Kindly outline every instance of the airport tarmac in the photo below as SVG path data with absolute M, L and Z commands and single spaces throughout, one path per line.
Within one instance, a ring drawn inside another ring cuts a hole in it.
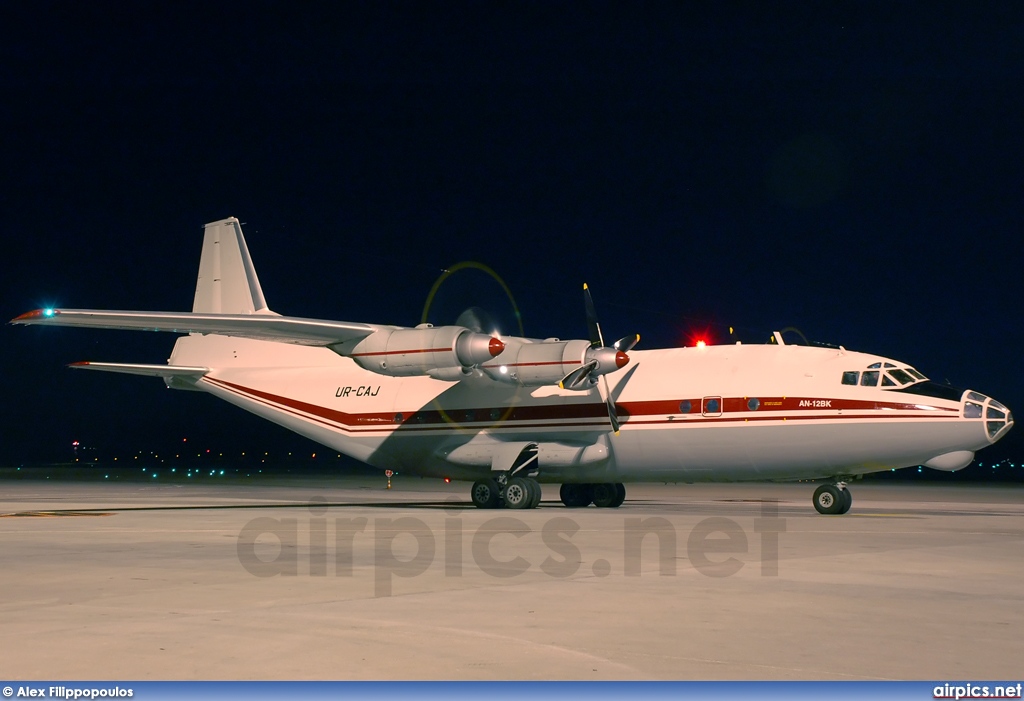
M 0 483 L 0 674 L 6 680 L 296 679 L 835 679 L 1020 679 L 1024 649 L 1024 487 L 854 483 L 854 507 L 846 516 L 819 516 L 811 505 L 812 484 L 628 485 L 628 499 L 620 509 L 566 509 L 557 500 L 557 485 L 546 485 L 540 509 L 483 511 L 469 505 L 467 484 L 401 478 L 386 492 L 383 479 L 270 480 L 263 484 L 169 484 L 14 481 Z

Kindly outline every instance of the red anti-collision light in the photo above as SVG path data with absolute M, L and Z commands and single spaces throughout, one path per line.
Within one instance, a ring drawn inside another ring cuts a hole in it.
M 621 369 L 623 367 L 629 362 L 629 358 L 627 354 L 621 351 L 617 351 L 615 357 L 615 361 L 616 367 Z
M 489 342 L 488 349 L 492 357 L 495 357 L 502 353 L 505 348 L 505 344 L 498 338 L 492 337 Z

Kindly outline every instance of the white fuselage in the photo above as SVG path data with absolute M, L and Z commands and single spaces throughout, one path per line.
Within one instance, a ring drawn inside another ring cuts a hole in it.
M 633 351 L 628 366 L 606 376 L 623 428 L 614 436 L 599 385 L 587 391 L 564 390 L 556 386 L 516 387 L 480 377 L 451 382 L 423 376 L 392 377 L 365 370 L 328 349 L 214 335 L 180 337 L 170 360 L 173 365 L 201 364 L 211 369 L 194 386 L 339 451 L 382 469 L 457 479 L 478 479 L 497 468 L 504 447 L 527 441 L 539 445 L 539 481 L 555 482 L 724 481 L 841 477 L 928 463 L 943 470 L 962 467 L 973 452 L 998 440 L 1013 422 L 1008 413 L 1001 425 L 965 415 L 966 397 L 936 398 L 889 387 L 842 384 L 843 372 L 864 370 L 876 362 L 906 367 L 881 357 L 843 350 L 801 346 L 741 345 Z M 992 400 L 974 395 L 976 403 L 986 411 Z

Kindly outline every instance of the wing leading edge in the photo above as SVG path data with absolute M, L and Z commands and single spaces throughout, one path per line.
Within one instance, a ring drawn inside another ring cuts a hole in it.
M 271 313 L 237 314 L 192 313 L 63 309 L 41 309 L 25 313 L 11 320 L 11 324 L 102 328 L 113 329 L 158 331 L 180 333 L 214 334 L 311 346 L 324 346 L 362 339 L 383 328 L 395 328 L 368 324 L 282 316 Z

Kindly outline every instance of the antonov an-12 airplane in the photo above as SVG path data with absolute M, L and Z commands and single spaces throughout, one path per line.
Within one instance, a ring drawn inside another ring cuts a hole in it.
M 536 508 L 542 483 L 561 484 L 560 499 L 568 507 L 618 507 L 625 499 L 624 483 L 822 479 L 812 501 L 820 514 L 845 514 L 853 503 L 845 482 L 866 473 L 919 465 L 950 472 L 967 466 L 977 451 L 1001 439 L 1014 424 L 1009 409 L 986 395 L 933 382 L 907 363 L 846 349 L 787 345 L 778 332 L 772 344 L 741 344 L 634 351 L 637 334 L 606 346 L 587 287 L 584 292 L 589 340 L 534 339 L 493 335 L 459 325 L 404 327 L 280 316 L 268 308 L 237 218 L 207 224 L 192 313 L 50 309 L 27 312 L 11 323 L 179 332 L 167 365 L 79 362 L 71 367 L 161 377 L 170 388 L 204 391 L 372 466 L 425 476 L 472 481 L 471 499 L 479 508 Z

